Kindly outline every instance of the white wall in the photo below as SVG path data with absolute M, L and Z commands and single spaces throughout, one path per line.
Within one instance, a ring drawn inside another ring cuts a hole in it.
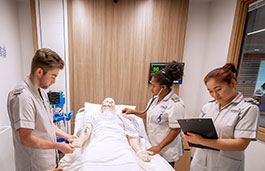
M 205 76 L 209 71 L 215 68 L 223 66 L 226 63 L 229 46 L 232 29 L 233 21 L 235 12 L 236 4 L 236 0 L 215 0 L 210 3 L 209 14 L 208 33 L 206 49 L 205 57 L 203 61 L 203 66 L 202 64 L 203 70 L 201 76 Z M 200 87 L 200 92 L 203 92 L 200 98 L 200 107 L 205 103 L 204 99 L 211 99 L 204 85 Z
M 15 171 L 14 158 L 14 149 L 12 139 L 12 131 L 10 126 L 5 126 L 0 128 L 0 138 L 1 142 L 0 151 L 0 159 L 1 171 Z
M 26 72 L 27 68 L 24 67 L 24 62 L 26 62 L 29 54 L 32 55 L 33 50 L 31 21 L 30 14 L 30 8 L 26 5 L 29 4 L 29 0 L 22 0 L 18 1 L 14 0 L 0 0 L 0 16 L 1 20 L 0 35 L 0 44 L 6 46 L 7 52 L 7 58 L 0 58 L 0 78 L 1 82 L 0 87 L 0 138 L 1 145 L 0 152 L 1 155 L 0 160 L 1 170 L 10 171 L 14 171 L 14 159 L 11 130 L 7 112 L 7 98 L 8 92 L 14 88 L 18 83 L 22 81 Z
M 198 116 L 203 105 L 211 99 L 204 84 L 203 79 L 208 72 L 214 68 L 223 66 L 226 62 L 230 38 L 235 10 L 236 4 L 236 0 L 217 0 L 213 1 L 199 0 L 190 0 L 187 26 L 183 60 L 185 62 L 183 83 L 180 87 L 180 95 L 185 102 L 186 110 L 185 112 L 187 115 Z
M 6 103 L 7 105 L 7 96 L 9 91 L 17 84 L 23 79 L 22 69 L 21 62 L 22 62 L 21 57 L 20 41 L 18 16 L 17 5 L 15 0 L 1 0 L 0 11 L 1 22 L 0 33 L 0 44 L 5 45 L 7 50 L 7 57 L 3 59 L 0 57 L 0 72 L 1 70 L 0 78 L 1 82 L 0 87 L 0 127 L 10 125 L 8 117 Z
M 264 171 L 265 169 L 264 155 L 265 153 L 265 142 L 261 141 L 252 141 L 249 145 L 245 151 L 245 162 L 246 160 L 245 167 L 245 171 Z
M 200 100 L 201 94 L 207 92 L 198 93 L 204 85 L 202 80 L 203 76 L 202 71 L 203 73 L 203 65 L 205 58 L 207 48 L 207 44 L 209 16 L 209 9 L 210 5 L 208 2 L 194 1 L 190 1 L 188 16 L 185 41 L 183 61 L 185 63 L 184 70 L 183 84 L 180 87 L 179 94 L 184 101 L 185 105 L 185 114 L 190 115 L 197 116 L 200 112 L 201 104 Z M 201 101 L 208 101 L 206 99 Z
M 0 85 L 0 116 L 1 118 L 0 123 L 0 127 L 10 125 L 7 113 L 6 105 L 7 95 L 10 90 L 16 86 L 19 82 L 23 80 L 24 76 L 29 73 L 30 64 L 31 58 L 33 54 L 33 47 L 32 28 L 30 12 L 29 0 L 22 0 L 18 1 L 14 0 L 1 0 L 0 11 L 1 22 L 0 33 L 0 45 L 5 45 L 7 50 L 7 58 L 0 58 L 0 72 L 1 70 L 0 78 L 3 82 Z
M 21 50 L 21 56 L 23 60 L 22 61 L 23 76 L 29 75 L 31 66 L 31 61 L 34 54 L 33 38 L 32 27 L 31 11 L 30 6 L 30 0 L 17 0 L 18 15 L 19 29 L 20 44 Z

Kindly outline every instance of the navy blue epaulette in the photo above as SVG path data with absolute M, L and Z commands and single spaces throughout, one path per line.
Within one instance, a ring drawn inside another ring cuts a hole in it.
M 171 100 L 175 103 L 180 101 L 181 100 L 177 97 L 172 97 Z
M 13 94 L 16 95 L 18 95 L 22 93 L 25 88 L 24 86 L 20 86 L 18 87 L 13 90 Z
M 259 105 L 259 102 L 256 100 L 252 98 L 244 98 L 244 101 L 247 102 L 248 102 L 255 105 Z
M 216 100 L 214 99 L 207 102 L 210 103 L 216 102 Z

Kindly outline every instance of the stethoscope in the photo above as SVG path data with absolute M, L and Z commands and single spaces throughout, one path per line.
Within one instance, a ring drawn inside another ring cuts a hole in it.
M 134 115 L 140 115 L 146 113 L 149 109 L 152 104 L 156 98 L 158 98 L 164 88 L 161 88 L 158 94 L 153 96 L 153 97 L 150 103 L 144 112 L 136 114 Z M 157 119 L 158 123 L 161 121 L 161 117 L 163 113 L 161 113 Z

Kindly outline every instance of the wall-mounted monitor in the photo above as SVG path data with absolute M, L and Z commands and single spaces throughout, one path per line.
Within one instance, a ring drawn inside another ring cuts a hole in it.
M 168 63 L 150 63 L 149 77 L 148 82 L 150 85 L 151 83 L 151 79 L 154 74 L 158 71 L 165 67 Z M 182 78 L 178 80 L 174 80 L 173 83 L 174 84 L 182 84 Z M 184 69 L 184 63 L 181 63 L 183 66 Z

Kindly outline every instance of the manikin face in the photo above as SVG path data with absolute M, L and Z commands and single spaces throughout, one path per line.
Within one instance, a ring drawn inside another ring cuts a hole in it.
M 39 87 L 45 89 L 49 88 L 51 85 L 55 83 L 56 79 L 56 76 L 57 78 L 59 72 L 59 68 L 54 68 L 56 69 L 49 70 L 44 76 L 43 71 L 39 79 Z
M 100 108 L 102 108 L 102 112 L 107 111 L 105 110 L 109 110 L 114 111 L 115 109 L 115 102 L 112 98 L 108 97 L 109 98 L 105 98 L 102 103 L 102 107 Z
M 206 86 L 210 94 L 220 105 L 222 107 L 231 102 L 235 96 L 236 94 L 235 88 L 236 86 L 236 81 L 234 80 L 229 84 L 225 82 L 220 82 L 213 80 L 215 79 L 210 79 L 206 84 Z

